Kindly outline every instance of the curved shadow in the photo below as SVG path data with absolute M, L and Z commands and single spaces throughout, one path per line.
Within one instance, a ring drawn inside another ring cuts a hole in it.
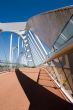
M 19 81 L 23 89 L 26 94 L 26 95 L 28 98 L 30 102 L 30 105 L 29 110 L 73 110 L 73 105 L 70 103 L 62 99 L 56 95 L 46 89 L 40 85 L 39 84 L 28 77 L 19 70 L 16 70 L 16 74 Z

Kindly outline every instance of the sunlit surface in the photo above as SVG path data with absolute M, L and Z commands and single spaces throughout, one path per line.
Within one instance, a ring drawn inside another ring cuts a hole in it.
M 73 58 L 73 6 L 69 6 L 71 7 L 65 7 L 65 8 L 52 11 L 40 14 L 32 17 L 25 22 L 18 22 L 4 23 L 0 22 L 0 110 L 73 110 Z

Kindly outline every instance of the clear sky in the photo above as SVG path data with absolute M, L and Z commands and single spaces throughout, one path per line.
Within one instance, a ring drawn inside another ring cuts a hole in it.
M 0 22 L 21 22 L 26 21 L 31 17 L 37 14 L 38 14 L 51 10 L 67 6 L 72 5 L 73 5 L 73 0 L 0 0 Z M 8 58 L 9 53 L 9 42 L 10 34 L 8 33 L 3 33 L 5 34 L 0 34 L 0 60 L 3 56 L 4 59 L 5 55 L 5 53 Z M 17 41 L 17 37 L 14 37 L 17 35 L 14 35 L 13 47 Z
M 0 0 L 0 22 L 8 22 L 21 21 L 25 21 L 31 17 L 32 16 L 43 12 L 51 10 L 62 7 L 66 6 L 73 5 L 73 0 Z

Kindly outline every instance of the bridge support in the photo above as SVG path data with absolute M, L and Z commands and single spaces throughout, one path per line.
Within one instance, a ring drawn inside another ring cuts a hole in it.
M 9 58 L 9 62 L 12 63 L 12 34 L 11 32 L 10 41 L 10 49 Z

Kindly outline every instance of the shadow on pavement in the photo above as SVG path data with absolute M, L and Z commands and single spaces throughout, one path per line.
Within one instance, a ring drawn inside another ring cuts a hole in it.
M 30 102 L 30 105 L 29 110 L 73 110 L 73 105 L 70 103 L 62 99 L 56 95 L 46 89 L 40 85 L 36 82 L 31 79 L 21 72 L 20 70 L 16 69 L 16 74 L 21 86 L 22 86 L 23 89 L 26 94 L 26 95 L 28 98 Z

